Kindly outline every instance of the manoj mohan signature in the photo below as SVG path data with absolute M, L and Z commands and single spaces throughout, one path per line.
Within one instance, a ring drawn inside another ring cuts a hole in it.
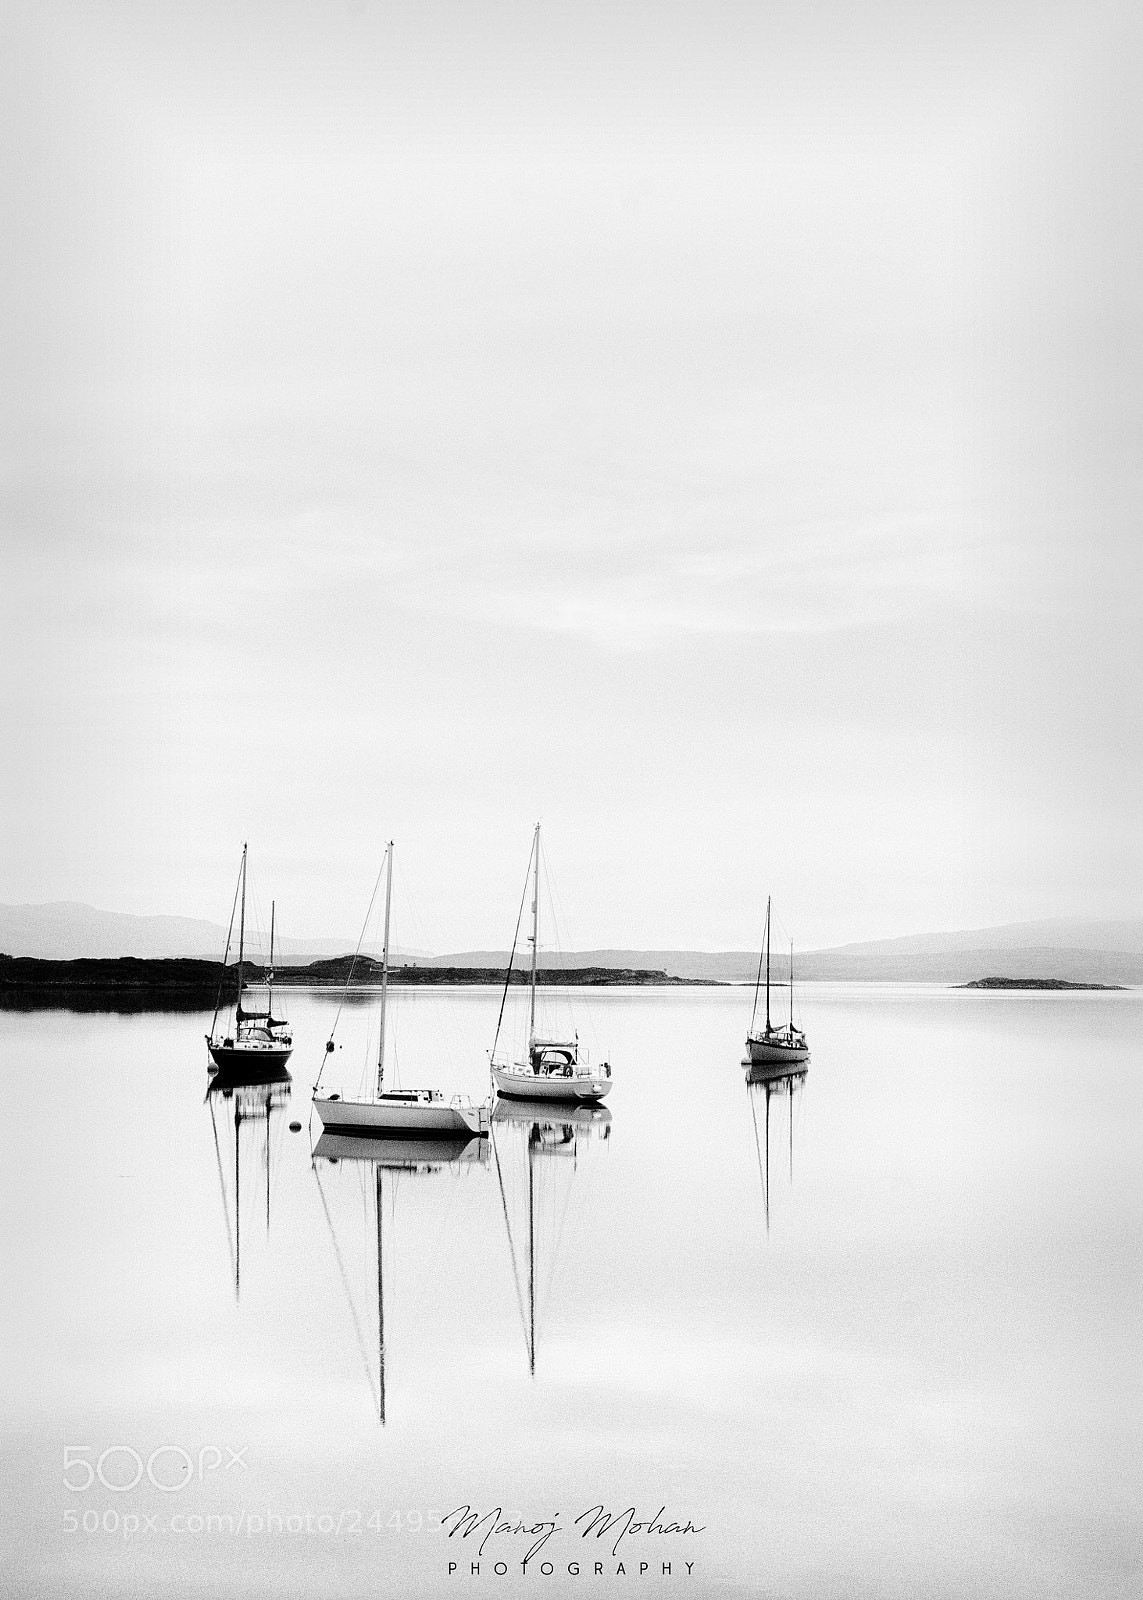
M 611 1554 L 616 1557 L 623 1539 L 635 1535 L 696 1535 L 706 1530 L 704 1525 L 696 1526 L 688 1518 L 684 1523 L 666 1519 L 665 1505 L 650 1519 L 637 1519 L 635 1506 L 613 1514 L 599 1504 L 584 1511 L 568 1525 L 560 1524 L 558 1511 L 551 1519 L 532 1521 L 505 1519 L 502 1506 L 483 1514 L 466 1504 L 445 1514 L 441 1521 L 450 1539 L 459 1534 L 462 1540 L 474 1537 L 478 1538 L 477 1553 L 482 1556 L 489 1541 L 500 1536 L 527 1537 L 533 1540 L 522 1560 L 525 1567 L 557 1533 L 577 1531 L 581 1540 L 593 1535 L 596 1539 L 611 1542 Z

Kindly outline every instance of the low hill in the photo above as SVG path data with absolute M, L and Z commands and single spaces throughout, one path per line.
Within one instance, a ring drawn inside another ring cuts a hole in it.
M 666 970 L 596 965 L 537 969 L 538 981 L 549 986 L 651 986 L 711 982 L 703 979 L 693 980 L 669 975 Z M 400 985 L 501 985 L 505 982 L 507 956 L 502 963 L 485 966 L 418 962 L 390 964 L 389 982 Z M 305 965 L 278 968 L 275 981 L 277 985 L 344 985 L 353 962 L 351 955 L 333 959 L 321 960 Z M 353 974 L 353 986 L 380 983 L 382 966 L 375 958 L 358 956 Z M 526 984 L 531 976 L 528 969 L 518 966 L 511 971 L 511 982 L 515 985 Z
M 795 954 L 796 981 L 874 981 L 963 983 L 1000 970 L 1016 978 L 1048 978 L 1112 984 L 1143 984 L 1143 954 L 1120 948 L 1102 949 L 1077 943 L 1038 945 L 991 941 L 990 929 L 973 934 L 918 936 L 904 940 L 875 941 Z M 685 980 L 753 984 L 758 970 L 759 952 L 646 949 L 574 951 L 560 957 L 544 952 L 545 965 L 658 968 Z M 451 965 L 504 966 L 508 952 L 462 952 L 437 959 Z M 776 954 L 771 969 L 776 982 L 786 975 L 786 958 Z
M 0 904 L 0 950 L 19 956 L 52 960 L 136 958 L 143 959 L 193 958 L 220 961 L 226 945 L 227 926 L 207 920 L 165 915 L 141 915 L 101 910 L 80 902 L 67 901 L 42 904 Z M 286 936 L 276 940 L 276 951 L 284 959 L 302 962 L 353 950 L 357 938 L 304 938 Z M 248 953 L 256 959 L 267 954 L 248 924 Z
M 223 969 L 220 963 L 193 959 L 144 959 L 127 957 L 110 960 L 84 958 L 62 961 L 0 955 L 0 1009 L 23 1010 L 58 1006 L 76 1010 L 138 1011 L 147 1010 L 199 1010 L 213 1006 L 220 993 L 224 1000 L 233 999 L 237 988 L 235 968 Z

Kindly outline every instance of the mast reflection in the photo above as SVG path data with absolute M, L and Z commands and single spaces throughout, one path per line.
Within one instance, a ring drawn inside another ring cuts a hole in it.
M 290 1099 L 292 1077 L 284 1068 L 270 1068 L 252 1073 L 219 1070 L 211 1076 L 206 1093 L 211 1119 L 222 1206 L 236 1299 L 240 1296 L 243 1205 L 251 1210 L 250 1194 L 264 1192 L 264 1209 L 266 1232 L 270 1228 L 271 1182 L 275 1140 L 281 1130 L 273 1128 Z M 223 1160 L 223 1148 L 233 1128 L 233 1156 Z M 246 1167 L 246 1184 L 241 1180 Z
M 386 1423 L 385 1242 L 385 1204 L 388 1185 L 391 1215 L 395 1209 L 396 1190 L 403 1179 L 422 1179 L 450 1172 L 460 1175 L 489 1165 L 488 1139 L 477 1137 L 360 1137 L 323 1131 L 312 1153 L 313 1170 L 358 1345 L 381 1426 Z M 373 1363 L 367 1349 L 363 1325 L 332 1218 L 322 1174 L 338 1169 L 356 1174 L 367 1208 L 372 1210 L 370 1233 L 375 1237 L 376 1260 L 377 1378 L 374 1384 Z
M 771 1187 L 771 1100 L 784 1098 L 787 1108 L 789 1180 L 792 1186 L 793 1178 L 794 1096 L 802 1091 L 808 1070 L 805 1066 L 793 1071 L 779 1067 L 743 1062 L 746 1069 L 744 1075 L 750 1102 L 759 1172 L 762 1186 L 766 1230 L 769 1234 Z
M 573 1105 L 498 1099 L 491 1124 L 493 1153 L 530 1373 L 535 1376 L 538 1327 L 549 1305 L 577 1173 L 592 1147 L 604 1144 L 611 1135 L 611 1111 L 598 1104 Z

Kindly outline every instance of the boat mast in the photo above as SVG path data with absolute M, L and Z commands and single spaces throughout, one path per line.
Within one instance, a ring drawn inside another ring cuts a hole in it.
M 793 992 L 793 942 L 791 939 L 790 945 L 789 980 L 789 999 L 790 1003 L 789 1016 L 789 1028 L 792 1037 L 794 1029 Z
M 241 867 L 241 898 L 240 921 L 240 938 L 237 970 L 238 974 L 238 991 L 237 1004 L 238 1016 L 241 1017 L 241 999 L 243 988 L 244 928 L 246 891 L 247 843 L 244 842 Z
M 766 1018 L 765 1030 L 768 1035 L 771 1030 L 770 1007 L 770 940 L 771 918 L 771 899 L 768 895 L 765 940 L 766 988 Z
M 531 969 L 530 1025 L 529 1032 L 529 1054 L 534 1046 L 539 922 L 539 902 L 538 887 L 540 856 L 540 825 L 537 821 L 534 831 L 534 883 L 532 908 L 533 918 Z
M 383 1089 L 386 1008 L 389 956 L 390 914 L 393 860 L 393 842 L 390 841 L 387 848 L 387 870 L 382 973 L 377 1074 L 377 1097 L 381 1096 Z
M 268 1015 L 267 1020 L 268 1026 L 272 1021 L 273 1006 L 272 1001 L 272 989 L 274 970 L 274 942 L 275 920 L 275 903 L 272 899 L 271 916 L 270 945 L 270 961 L 268 975 L 268 996 L 267 1007 Z

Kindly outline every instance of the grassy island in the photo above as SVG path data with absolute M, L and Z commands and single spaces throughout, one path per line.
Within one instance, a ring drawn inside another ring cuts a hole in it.
M 590 966 L 579 968 L 539 968 L 537 975 L 538 982 L 546 986 L 690 986 L 696 981 L 671 976 L 661 969 L 620 968 Z M 389 965 L 389 983 L 395 985 L 456 985 L 489 986 L 504 985 L 506 974 L 505 967 L 435 966 L 404 963 Z M 282 967 L 275 971 L 275 985 L 340 986 L 345 984 L 353 958 L 348 955 L 314 962 L 302 967 Z M 371 956 L 358 956 L 353 975 L 353 985 L 377 985 L 381 982 L 382 963 Z M 527 984 L 531 975 L 526 967 L 514 967 L 511 974 L 512 984 Z M 262 977 L 261 969 L 251 968 L 249 981 L 257 981 Z M 696 980 L 708 985 L 713 980 Z
M 963 989 L 986 990 L 1036 990 L 1059 991 L 1125 991 L 1126 985 L 1073 981 L 1050 978 L 1013 978 L 993 976 L 974 980 L 953 987 Z
M 75 1010 L 122 1011 L 173 1010 L 198 1010 L 213 1006 L 221 984 L 223 1001 L 231 1001 L 237 993 L 237 970 L 217 962 L 187 958 L 154 959 L 132 958 L 53 960 L 0 954 L 0 1009 L 25 1010 L 58 1007 Z

